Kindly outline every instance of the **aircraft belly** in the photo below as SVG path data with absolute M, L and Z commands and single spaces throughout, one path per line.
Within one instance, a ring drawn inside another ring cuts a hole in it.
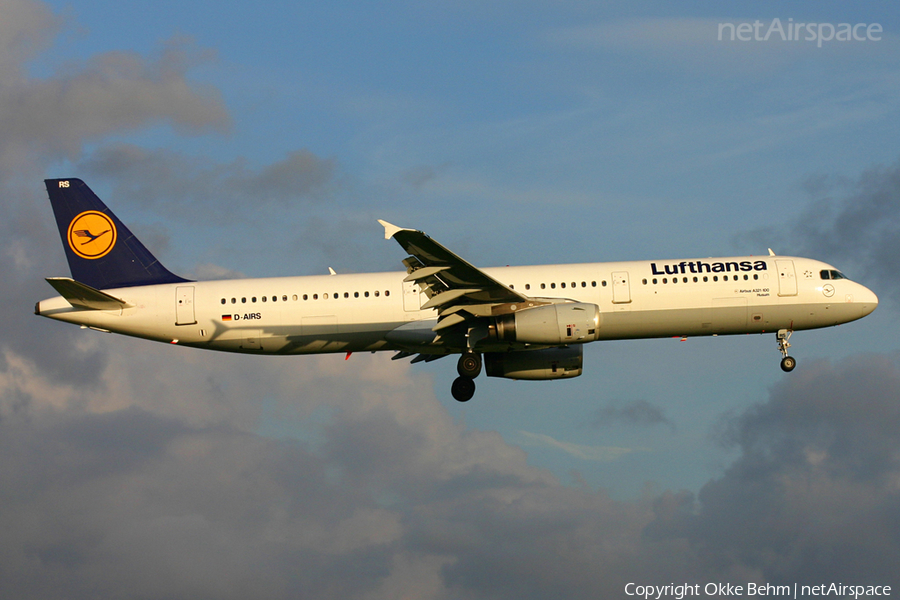
M 234 327 L 222 328 L 211 336 L 211 340 L 196 345 L 216 350 L 247 353 L 276 354 L 303 354 L 372 351 L 390 349 L 384 335 L 399 324 L 375 324 L 359 325 L 355 331 L 340 330 L 344 327 L 337 327 L 331 319 L 317 319 L 298 326 L 268 326 Z
M 644 309 L 625 312 L 605 312 L 600 339 L 620 339 L 739 334 L 775 332 L 780 329 L 801 330 L 835 325 L 856 317 L 850 316 L 855 307 L 844 307 L 813 302 L 801 304 L 794 303 L 788 304 L 749 305 L 741 298 L 724 298 L 712 300 L 709 306 L 671 309 Z

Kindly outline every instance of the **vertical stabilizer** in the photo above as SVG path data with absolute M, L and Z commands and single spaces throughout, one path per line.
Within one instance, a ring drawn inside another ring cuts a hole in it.
M 188 281 L 168 271 L 97 196 L 84 182 L 78 179 L 49 179 L 45 182 L 73 279 L 98 290 L 134 286 Z

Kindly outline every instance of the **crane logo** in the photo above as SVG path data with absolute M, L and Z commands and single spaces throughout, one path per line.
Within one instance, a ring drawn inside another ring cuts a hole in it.
M 67 239 L 70 249 L 79 257 L 91 260 L 100 258 L 108 254 L 115 245 L 117 237 L 115 224 L 109 216 L 101 212 L 92 210 L 83 212 L 76 216 L 69 225 Z

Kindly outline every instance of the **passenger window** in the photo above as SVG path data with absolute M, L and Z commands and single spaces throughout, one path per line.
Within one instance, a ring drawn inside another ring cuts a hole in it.
M 377 289 L 374 293 L 375 298 L 380 296 L 380 293 Z
M 224 298 L 222 298 L 221 301 L 222 304 L 226 304 L 226 299 Z
M 261 298 L 262 302 L 267 302 L 267 298 L 268 297 L 264 296 Z
M 359 298 L 359 292 L 354 292 L 354 298 Z
M 555 289 L 556 287 L 556 283 L 551 283 L 550 285 L 551 289 Z
M 525 284 L 525 290 L 530 290 L 530 284 Z
M 390 294 L 389 290 L 386 290 L 384 294 L 385 294 L 386 297 L 390 295 Z

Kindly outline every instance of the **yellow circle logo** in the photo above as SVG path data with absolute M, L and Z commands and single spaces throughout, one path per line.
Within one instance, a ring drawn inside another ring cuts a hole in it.
M 109 253 L 115 245 L 117 237 L 115 225 L 110 217 L 100 211 L 85 211 L 75 217 L 70 224 L 67 237 L 69 246 L 74 253 L 82 258 L 89 259 L 98 259 Z

